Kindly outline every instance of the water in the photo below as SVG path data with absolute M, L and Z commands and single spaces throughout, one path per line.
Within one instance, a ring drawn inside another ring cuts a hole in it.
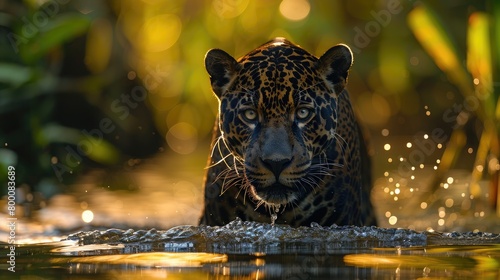
M 166 278 L 183 279 L 394 279 L 406 279 L 446 277 L 468 279 L 497 279 L 500 275 L 500 235 L 480 232 L 455 233 L 420 232 L 407 229 L 392 229 L 373 227 L 338 226 L 322 227 L 314 224 L 310 227 L 292 228 L 288 226 L 266 224 L 236 220 L 223 227 L 195 226 L 179 226 L 166 230 L 132 230 L 114 229 L 82 231 L 71 234 L 60 241 L 38 244 L 19 245 L 15 250 L 16 256 L 15 273 L 7 272 L 8 264 L 4 258 L 9 252 L 8 244 L 2 244 L 0 254 L 2 261 L 0 265 L 2 278 L 14 276 L 19 278 L 31 276 L 37 279 L 162 279 Z
M 415 169 L 414 178 L 399 178 L 388 169 L 377 165 L 379 178 L 375 180 L 372 196 L 380 227 L 321 227 L 317 225 L 296 229 L 281 225 L 272 225 L 272 219 L 280 214 L 280 209 L 274 209 L 268 224 L 237 221 L 223 227 L 196 226 L 203 202 L 203 192 L 200 185 L 206 156 L 202 156 L 197 165 L 176 158 L 145 162 L 140 169 L 115 176 L 117 181 L 100 179 L 113 177 L 106 173 L 95 173 L 92 180 L 84 178 L 68 188 L 68 192 L 52 197 L 30 220 L 22 216 L 29 211 L 17 207 L 16 241 L 20 243 L 15 249 L 15 273 L 8 271 L 10 246 L 0 242 L 0 279 L 259 279 L 414 279 L 421 278 L 500 279 L 500 240 L 498 235 L 485 232 L 500 232 L 500 220 L 488 205 L 488 184 L 482 183 L 483 195 L 472 197 L 469 192 L 470 172 L 455 170 L 446 176 L 447 185 L 434 192 L 429 191 L 428 183 L 433 171 L 426 169 Z M 8 223 L 0 223 L 0 241 L 8 240 Z M 8 216 L 0 211 L 0 220 L 6 221 Z M 0 205 L 7 205 L 6 200 L 0 200 Z M 180 172 L 178 166 L 189 167 Z M 92 220 L 84 214 L 91 212 Z

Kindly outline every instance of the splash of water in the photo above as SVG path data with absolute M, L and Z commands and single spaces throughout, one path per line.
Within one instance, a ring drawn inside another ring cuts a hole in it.
M 277 205 L 273 205 L 272 207 L 271 220 L 271 226 L 274 226 L 275 225 L 275 221 L 276 221 L 278 217 L 278 213 L 280 209 L 280 205 L 278 203 Z

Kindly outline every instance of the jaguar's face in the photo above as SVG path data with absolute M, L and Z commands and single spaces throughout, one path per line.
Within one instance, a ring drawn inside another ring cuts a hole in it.
M 336 122 L 334 111 L 335 102 L 329 91 L 319 86 L 305 88 L 300 84 L 292 85 L 285 75 L 283 85 L 277 85 L 283 90 L 278 90 L 274 87 L 266 87 L 243 92 L 241 90 L 247 89 L 247 85 L 242 85 L 234 92 L 229 92 L 221 98 L 220 122 L 225 142 L 233 153 L 244 165 L 244 174 L 250 185 L 250 191 L 258 199 L 270 204 L 286 204 L 300 198 L 313 189 L 327 163 L 321 160 L 321 151 L 334 140 Z M 272 83 L 265 78 L 264 84 Z
M 334 71 L 329 63 L 316 58 L 300 48 L 283 43 L 281 44 L 265 45 L 237 61 L 220 53 L 213 54 L 213 58 L 207 55 L 207 68 L 211 75 L 213 88 L 220 101 L 219 122 L 224 142 L 233 155 L 243 166 L 243 175 L 248 183 L 250 193 L 261 202 L 272 205 L 288 204 L 305 197 L 308 193 L 313 192 L 316 185 L 328 173 L 332 166 L 323 151 L 335 141 L 335 130 L 337 125 L 336 102 L 336 91 L 342 90 L 352 58 L 345 59 L 345 49 L 338 50 L 336 63 L 341 65 L 338 56 L 346 61 L 345 77 L 334 83 L 328 79 Z

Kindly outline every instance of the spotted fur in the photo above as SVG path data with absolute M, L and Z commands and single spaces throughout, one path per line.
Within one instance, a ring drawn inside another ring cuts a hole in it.
M 308 226 L 313 222 L 323 225 L 376 225 L 370 198 L 371 181 L 369 158 L 345 88 L 349 69 L 352 63 L 352 53 L 347 45 L 338 45 L 331 48 L 319 59 L 283 38 L 277 38 L 252 51 L 237 61 L 227 53 L 219 49 L 210 50 L 205 57 L 205 65 L 211 80 L 212 88 L 219 101 L 219 113 L 214 130 L 214 137 L 205 180 L 205 205 L 200 224 L 223 225 L 238 217 L 244 220 L 271 222 L 271 214 L 277 214 L 276 223 L 298 226 Z

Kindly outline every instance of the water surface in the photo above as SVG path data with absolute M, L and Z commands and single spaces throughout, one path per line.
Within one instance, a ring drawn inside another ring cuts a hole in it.
M 454 233 L 420 232 L 407 229 L 392 229 L 373 227 L 338 226 L 322 227 L 314 224 L 310 227 L 293 228 L 283 225 L 273 225 L 237 220 L 223 227 L 195 226 L 179 226 L 166 230 L 129 230 L 115 229 L 82 231 L 71 234 L 60 241 L 40 244 L 19 245 L 16 249 L 16 273 L 6 272 L 6 262 L 2 262 L 4 276 L 36 276 L 40 279 L 139 279 L 162 279 L 166 278 L 183 279 L 255 279 L 373 279 L 406 279 L 446 277 L 468 279 L 497 279 L 500 275 L 500 235 L 480 232 Z M 6 257 L 8 246 L 3 244 L 1 255 Z

